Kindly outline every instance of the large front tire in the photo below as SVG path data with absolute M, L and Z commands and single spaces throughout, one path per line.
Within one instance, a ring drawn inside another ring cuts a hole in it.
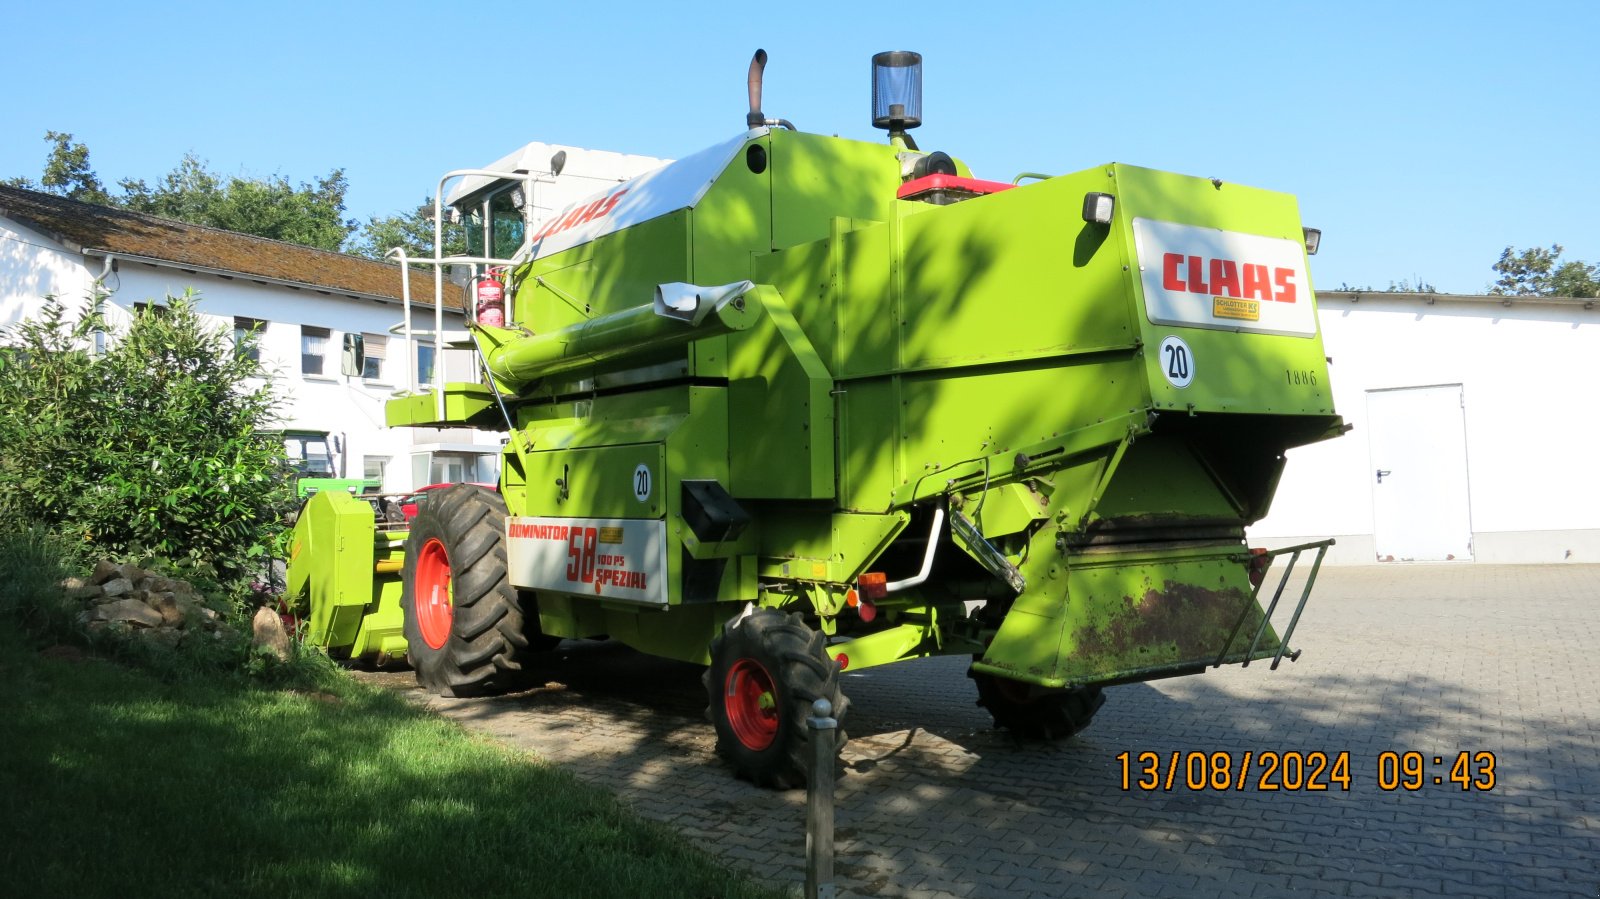
M 802 786 L 807 782 L 808 730 L 806 723 L 816 699 L 828 699 L 839 726 L 834 731 L 833 758 L 848 740 L 843 727 L 849 703 L 839 687 L 839 665 L 826 655 L 823 635 L 807 627 L 799 614 L 785 615 L 772 609 L 758 609 L 742 619 L 736 619 L 711 643 L 712 664 L 703 677 L 710 701 L 707 713 L 716 729 L 716 751 L 733 766 L 736 775 L 763 787 L 786 789 Z
M 530 641 L 517 591 L 508 583 L 504 540 L 506 507 L 498 492 L 464 483 L 436 492 L 415 518 L 405 548 L 402 605 L 409 658 L 421 685 L 439 695 L 460 697 L 502 692 L 517 686 Z
M 968 669 L 969 675 L 976 683 L 979 697 L 978 703 L 989 711 L 997 727 L 1007 729 L 1018 737 L 1032 739 L 1054 739 L 1072 736 L 1087 727 L 1105 700 L 1101 687 L 1079 687 L 1060 690 L 1046 690 L 1022 682 Z

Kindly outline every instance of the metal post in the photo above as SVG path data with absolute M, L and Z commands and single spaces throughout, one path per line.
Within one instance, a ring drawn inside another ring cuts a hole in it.
M 834 830 L 834 794 L 837 720 L 832 717 L 833 709 L 828 699 L 818 699 L 813 704 L 813 716 L 807 719 L 811 752 L 808 778 L 805 899 L 834 899 L 836 893 L 833 872 Z

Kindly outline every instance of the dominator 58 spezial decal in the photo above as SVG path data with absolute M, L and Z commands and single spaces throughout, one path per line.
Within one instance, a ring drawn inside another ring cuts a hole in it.
M 665 523 L 659 520 L 516 517 L 507 519 L 507 565 L 509 581 L 519 588 L 581 594 L 594 597 L 657 604 L 668 603 L 666 561 L 664 552 Z

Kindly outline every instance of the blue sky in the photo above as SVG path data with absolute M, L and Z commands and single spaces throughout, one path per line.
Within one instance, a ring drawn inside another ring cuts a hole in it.
M 769 51 L 764 107 L 803 129 L 871 140 L 868 61 L 875 50 L 913 49 L 925 55 L 924 120 L 918 143 L 965 159 L 980 177 L 1008 180 L 1019 171 L 1068 172 L 1115 160 L 1295 193 L 1305 222 L 1325 232 L 1312 274 L 1322 289 L 1422 279 L 1447 292 L 1478 293 L 1494 280 L 1490 267 L 1503 247 L 1564 244 L 1567 259 L 1600 260 L 1600 2 L 1432 2 L 980 3 L 495 3 L 464 14 L 428 3 L 28 3 L 0 0 L 1 68 L 13 86 L 0 110 L 0 177 L 37 177 L 46 155 L 45 130 L 69 131 L 88 145 L 101 179 L 157 178 L 191 150 L 218 171 L 309 181 L 337 166 L 347 171 L 352 218 L 414 207 L 448 168 L 482 165 L 533 139 L 655 156 L 682 156 L 743 130 L 745 67 L 757 46 Z

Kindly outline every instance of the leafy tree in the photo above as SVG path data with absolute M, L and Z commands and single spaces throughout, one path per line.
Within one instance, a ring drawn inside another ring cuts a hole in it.
M 1550 280 L 1550 295 L 1561 297 L 1592 298 L 1600 297 L 1600 265 L 1591 265 L 1575 260 L 1560 264 L 1552 274 Z
M 1417 277 L 1414 283 L 1408 279 L 1403 279 L 1399 282 L 1391 281 L 1385 292 L 1420 293 L 1436 293 L 1437 289 L 1432 284 Z
M 1564 248 L 1554 243 L 1549 249 L 1536 247 L 1518 252 L 1511 246 L 1506 247 L 1492 269 L 1501 275 L 1490 290 L 1490 294 L 1514 296 L 1550 296 L 1592 298 L 1600 296 L 1600 267 L 1577 261 L 1559 262 Z
M 349 247 L 350 252 L 373 259 L 382 259 L 391 248 L 400 247 L 412 258 L 432 258 L 434 243 L 433 200 L 426 197 L 412 213 L 370 218 L 360 229 L 358 236 L 352 238 Z M 459 254 L 465 252 L 465 238 L 462 226 L 447 220 L 443 226 L 444 247 L 444 255 Z
M 98 356 L 85 349 L 102 322 L 93 312 L 71 317 L 60 299 L 48 297 L 40 315 L 0 331 L 0 429 L 0 513 L 8 522 L 32 522 L 106 556 L 166 558 L 200 573 L 230 581 L 257 570 L 282 514 L 293 500 L 281 444 L 258 429 L 270 425 L 279 402 L 268 376 L 251 354 L 234 352 L 230 336 L 204 322 L 195 309 L 196 295 L 187 293 L 137 313 L 125 333 Z
M 204 163 L 189 152 L 153 189 L 142 180 L 124 179 L 118 183 L 124 194 L 115 204 L 131 210 L 181 221 L 200 223 L 212 217 L 223 188 L 217 176 L 206 169 Z
M 264 179 L 217 176 L 192 154 L 188 155 L 153 188 L 141 180 L 122 180 L 123 196 L 114 200 L 114 204 L 130 210 L 337 252 L 357 224 L 343 219 L 348 184 L 340 168 L 311 184 L 292 185 L 280 175 Z
M 36 184 L 25 178 L 13 178 L 3 182 L 9 186 L 38 190 L 76 200 L 107 205 L 113 201 L 90 166 L 88 148 L 82 142 L 72 143 L 73 134 L 48 130 L 44 139 L 53 145 L 40 182 Z
M 90 167 L 88 149 L 81 143 L 72 143 L 72 135 L 51 131 L 45 137 L 53 146 L 39 185 L 20 177 L 4 182 L 12 186 L 38 189 L 75 199 L 337 252 L 356 228 L 357 221 L 344 219 L 347 182 L 341 168 L 311 182 L 294 185 L 280 175 L 262 179 L 218 175 L 191 153 L 153 186 L 138 178 L 119 181 L 120 195 L 108 193 Z
M 1438 293 L 1437 288 L 1430 283 L 1418 278 L 1414 283 L 1408 279 L 1403 279 L 1398 282 L 1391 280 L 1387 288 L 1380 289 L 1367 285 L 1363 286 L 1351 285 L 1344 281 L 1336 290 L 1344 292 L 1368 292 L 1375 293 L 1388 292 L 1411 293 Z

